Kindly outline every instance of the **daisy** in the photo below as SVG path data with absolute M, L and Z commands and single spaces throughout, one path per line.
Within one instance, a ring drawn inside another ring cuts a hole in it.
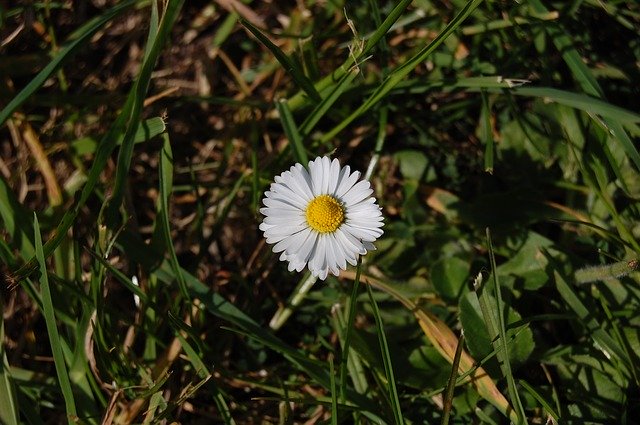
M 264 207 L 259 210 L 266 217 L 259 227 L 264 233 L 267 243 L 274 244 L 273 252 L 281 252 L 280 260 L 288 262 L 289 271 L 302 271 L 306 265 L 314 276 L 324 280 L 330 272 L 336 276 L 350 264 L 355 266 L 359 255 L 375 249 L 373 242 L 382 235 L 383 219 L 381 209 L 371 195 L 373 191 L 366 180 L 358 181 L 361 174 L 357 171 L 351 172 L 349 166 L 341 167 L 337 159 L 331 160 L 327 157 L 319 157 L 308 163 L 308 170 L 298 163 L 275 178 L 263 200 Z

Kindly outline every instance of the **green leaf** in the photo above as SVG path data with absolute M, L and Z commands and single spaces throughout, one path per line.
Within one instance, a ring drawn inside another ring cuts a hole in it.
M 428 159 L 421 151 L 413 150 L 403 150 L 396 153 L 395 157 L 399 163 L 400 171 L 405 178 L 420 181 L 428 165 Z
M 469 274 L 469 263 L 457 257 L 450 257 L 441 259 L 434 263 L 430 272 L 431 281 L 439 295 L 446 299 L 457 299 L 465 285 Z

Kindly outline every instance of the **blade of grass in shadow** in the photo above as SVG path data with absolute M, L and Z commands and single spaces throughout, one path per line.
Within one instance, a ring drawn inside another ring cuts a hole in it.
M 343 404 L 346 400 L 345 394 L 346 386 L 346 381 L 348 358 L 350 353 L 351 331 L 354 325 L 357 305 L 357 296 L 360 284 L 361 265 L 362 257 L 360 256 L 357 264 L 355 277 L 349 302 L 348 317 L 344 332 L 344 342 L 342 350 L 339 379 L 340 377 L 340 400 Z
M 119 270 L 93 250 L 87 248 L 86 251 L 108 271 L 112 274 L 115 279 L 121 283 L 131 292 L 135 295 L 139 297 L 142 302 L 147 303 L 148 301 L 147 296 L 138 285 L 134 284 L 130 279 Z
M 37 217 L 34 212 L 34 240 L 36 255 L 40 271 L 40 283 L 42 296 L 43 308 L 42 312 L 44 317 L 59 384 L 64 398 L 68 423 L 72 424 L 76 422 L 77 415 L 74 397 L 60 340 L 55 315 L 55 311 L 49 286 L 46 262 L 44 256 L 39 224 Z
M 508 352 L 505 321 L 506 309 L 503 310 L 503 304 L 500 285 L 497 274 L 497 267 L 489 228 L 486 228 L 486 234 L 491 267 L 492 280 L 494 285 L 493 290 L 496 302 L 496 315 L 492 315 L 488 307 L 489 303 L 482 285 L 478 288 L 474 288 L 479 292 L 478 296 L 485 321 L 488 325 L 497 315 L 497 334 L 500 338 L 495 341 L 496 331 L 495 326 L 487 325 L 490 336 L 493 340 L 493 344 L 499 360 L 501 369 L 507 381 L 507 386 L 509 397 L 516 410 L 517 420 L 518 424 L 526 423 L 526 416 L 512 373 Z
M 240 23 L 251 32 L 264 46 L 268 48 L 299 87 L 315 102 L 320 102 L 322 99 L 320 95 L 314 86 L 311 80 L 309 80 L 300 66 L 292 60 L 278 47 L 258 29 L 249 22 L 244 19 L 240 18 Z
M 458 375 L 459 366 L 461 355 L 463 350 L 464 334 L 461 334 L 457 344 L 455 354 L 453 359 L 451 372 L 443 397 L 443 409 L 441 425 L 448 425 L 453 401 L 454 392 Z
M 34 248 L 31 236 L 33 233 L 32 223 L 27 218 L 29 215 L 26 209 L 21 205 L 2 175 L 0 175 L 0 218 L 4 224 L 4 229 L 11 236 L 12 247 L 17 247 L 22 258 L 29 258 L 34 255 Z
M 170 264 L 172 265 L 182 295 L 188 300 L 189 296 L 187 289 L 185 280 L 182 274 L 171 236 L 170 222 L 169 217 L 169 200 L 173 186 L 173 157 L 169 137 L 167 133 L 162 133 L 163 145 L 160 155 L 159 176 L 160 191 L 158 202 L 158 210 L 160 225 L 162 228 L 165 241 L 165 246 L 168 252 Z
M 331 425 L 338 425 L 338 397 L 336 387 L 335 375 L 334 362 L 334 358 L 333 354 L 330 354 L 328 359 L 330 368 L 330 372 L 331 406 Z
M 451 33 L 457 29 L 466 19 L 482 2 L 482 0 L 473 0 L 468 2 L 465 6 L 445 28 L 430 43 L 414 56 L 398 67 L 389 73 L 388 77 L 379 85 L 371 96 L 359 107 L 340 123 L 321 138 L 322 143 L 332 139 L 354 120 L 366 112 L 375 105 L 383 98 L 400 82 L 419 65 L 425 61 L 437 47 L 445 41 Z
M 300 163 L 306 166 L 309 162 L 307 154 L 303 144 L 301 136 L 294 119 L 289 109 L 285 99 L 280 99 L 275 102 L 283 128 L 288 139 L 295 159 Z
M 0 111 L 0 125 L 2 125 L 20 105 L 26 101 L 34 92 L 42 86 L 45 82 L 64 62 L 72 57 L 99 29 L 132 6 L 139 2 L 139 0 L 128 0 L 120 3 L 108 10 L 103 14 L 92 19 L 87 22 L 69 36 L 68 41 L 57 53 L 49 63 Z
M 400 405 L 391 357 L 379 309 L 372 292 L 370 284 L 366 286 L 373 311 L 376 327 L 376 331 L 378 338 L 382 356 L 390 399 L 395 421 L 397 425 L 403 425 L 404 421 Z
M 545 30 L 562 56 L 577 82 L 588 95 L 604 99 L 604 93 L 594 75 L 584 62 L 581 55 L 575 48 L 571 39 L 565 32 L 562 26 L 554 22 L 550 22 L 545 25 Z M 606 116 L 603 120 L 615 137 L 619 140 L 627 154 L 639 170 L 640 168 L 640 154 L 633 142 L 621 124 L 619 117 L 610 117 Z M 533 0 L 530 2 L 533 10 L 537 13 L 542 14 L 549 12 L 540 0 Z M 610 165 L 615 168 L 617 165 L 613 163 Z
M 133 92 L 135 93 L 132 100 L 131 110 L 128 119 L 130 123 L 136 123 L 127 127 L 118 155 L 112 193 L 103 206 L 107 225 L 112 228 L 118 223 L 117 216 L 128 179 L 129 170 L 133 153 L 134 141 L 134 136 L 137 131 L 144 100 L 150 84 L 151 76 L 159 55 L 168 39 L 174 24 L 185 0 L 168 0 L 165 9 L 159 24 L 151 24 L 143 62 L 140 73 L 134 84 Z M 157 19 L 156 3 L 153 3 L 152 12 L 152 21 Z
M 4 300 L 0 296 L 0 423 L 7 425 L 19 425 L 19 417 L 18 402 L 16 394 L 16 388 L 10 373 L 9 366 L 5 350 L 5 338 L 4 315 Z
M 559 415 L 551 406 L 543 396 L 531 385 L 523 380 L 518 381 L 522 387 L 534 398 L 541 404 L 544 409 L 557 423 L 559 419 Z
M 361 394 L 365 394 L 368 390 L 368 385 L 365 368 L 362 363 L 360 356 L 356 355 L 355 349 L 352 346 L 347 361 L 347 370 L 352 382 L 355 391 Z M 346 319 L 344 316 L 344 312 L 339 304 L 335 304 L 331 309 L 332 317 L 332 322 L 333 328 L 338 337 L 341 347 L 344 347 L 346 324 Z
M 396 21 L 400 18 L 407 8 L 412 2 L 412 0 L 401 0 L 392 10 L 382 23 L 366 41 L 364 46 L 361 52 L 355 56 L 350 54 L 343 64 L 339 66 L 330 74 L 326 76 L 319 82 L 315 86 L 318 91 L 322 93 L 331 88 L 337 81 L 341 80 L 346 73 L 350 71 L 354 62 L 368 55 L 371 51 L 388 32 Z M 288 104 L 291 110 L 296 110 L 302 105 L 305 99 L 302 91 L 290 98 Z
M 537 97 L 542 99 L 546 102 L 554 102 L 565 105 L 593 114 L 601 116 L 605 118 L 611 118 L 617 121 L 627 123 L 640 123 L 640 114 L 628 110 L 591 96 L 548 87 L 521 87 L 511 89 L 511 94 L 522 96 Z M 487 89 L 493 92 L 501 92 L 501 89 Z
M 490 174 L 493 174 L 494 166 L 494 141 L 492 131 L 489 100 L 486 91 L 483 89 L 481 93 L 482 97 L 482 104 L 480 120 L 480 137 L 485 146 L 484 161 L 484 171 Z
M 619 361 L 614 363 L 624 377 L 631 378 L 630 370 L 633 368 L 633 361 L 627 357 L 624 351 L 606 331 L 602 327 L 559 272 L 555 270 L 553 271 L 556 287 L 562 298 L 570 309 L 574 312 L 579 322 L 585 326 L 588 331 L 588 335 L 596 342 L 595 346 L 601 350 L 607 358 L 613 357 Z M 552 265 L 554 264 L 547 252 L 546 255 Z
M 181 321 L 169 312 L 168 313 L 169 324 L 174 328 L 175 334 L 179 341 L 189 361 L 192 365 L 200 378 L 203 379 L 213 376 L 202 360 L 203 354 L 201 349 L 196 350 L 189 342 L 182 332 L 186 333 L 197 345 L 200 341 L 191 328 L 185 323 Z M 236 424 L 232 417 L 227 403 L 214 381 L 211 378 L 206 384 L 213 394 L 214 401 L 225 424 L 230 425 Z

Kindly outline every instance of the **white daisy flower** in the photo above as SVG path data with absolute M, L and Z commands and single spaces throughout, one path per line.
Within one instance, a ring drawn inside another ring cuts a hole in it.
M 355 267 L 359 255 L 363 255 L 375 248 L 372 242 L 382 235 L 383 219 L 381 209 L 371 195 L 373 191 L 366 180 L 359 181 L 360 171 L 350 172 L 350 166 L 341 167 L 337 159 L 331 160 L 327 157 L 319 157 L 309 163 L 308 170 L 298 163 L 275 178 L 263 200 L 264 207 L 259 210 L 266 217 L 259 227 L 264 233 L 267 243 L 274 244 L 273 252 L 281 252 L 280 260 L 289 262 L 288 269 L 300 272 L 307 265 L 313 275 L 324 281 L 329 272 L 337 276 L 341 269 L 345 271 L 347 262 Z

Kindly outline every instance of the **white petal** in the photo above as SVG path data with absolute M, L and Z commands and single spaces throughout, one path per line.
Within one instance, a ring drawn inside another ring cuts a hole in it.
M 359 202 L 370 196 L 373 192 L 368 181 L 364 180 L 359 182 L 355 185 L 346 193 L 342 196 L 342 200 L 347 206 L 354 205 Z
M 312 230 L 308 238 L 307 238 L 297 254 L 301 261 L 304 261 L 305 265 L 313 255 L 316 248 L 318 237 L 318 233 Z
M 340 228 L 343 232 L 344 235 L 355 248 L 354 251 L 361 255 L 366 254 L 366 249 L 363 247 L 361 238 L 360 238 L 353 234 L 354 232 L 352 227 L 347 224 L 343 224 Z
M 345 248 L 345 252 L 351 256 L 347 259 L 357 260 L 357 256 L 360 254 L 365 254 L 366 252 L 362 246 L 362 242 L 355 238 L 352 234 L 345 230 L 343 230 L 345 226 L 343 226 L 334 233 L 336 234 L 343 244 Z
M 290 215 L 268 215 L 263 221 L 264 224 L 273 225 L 273 226 L 282 225 L 299 225 L 306 224 L 306 219 L 304 215 L 298 214 L 294 215 L 292 214 Z
M 295 167 L 292 167 L 290 172 L 283 173 L 283 180 L 286 185 L 294 192 L 304 199 L 307 204 L 313 197 L 312 193 L 305 179 L 304 178 Z
M 297 256 L 297 254 L 303 246 L 307 238 L 309 237 L 310 233 L 315 232 L 311 228 L 307 227 L 307 228 L 295 234 L 290 236 L 289 246 L 285 250 L 289 256 Z
M 345 193 L 346 193 L 355 185 L 358 180 L 360 176 L 360 171 L 355 171 L 346 178 L 345 177 L 337 188 L 335 196 L 341 199 Z
M 313 161 L 309 161 L 309 171 L 311 179 L 312 185 L 311 183 L 312 191 L 314 196 L 318 196 L 322 194 L 321 192 L 322 184 L 322 162 L 320 156 Z
M 297 206 L 293 203 L 283 198 L 263 198 L 263 204 L 267 207 L 272 208 L 276 208 L 295 211 L 303 211 L 304 209 Z
M 297 163 L 291 170 L 292 174 L 295 176 L 296 180 L 302 189 L 309 198 L 309 199 L 313 198 L 311 178 L 308 171 L 301 164 Z
M 279 195 L 274 199 L 277 199 L 284 203 L 288 203 L 294 206 L 302 209 L 306 208 L 308 201 L 303 198 L 303 196 L 295 192 L 287 186 L 281 184 L 276 187 L 275 195 Z M 271 196 L 272 200 L 275 196 Z
M 329 175 L 329 179 L 328 188 L 326 193 L 333 195 L 337 187 L 339 180 L 341 169 L 338 159 L 333 159 L 330 166 Z
M 346 269 L 346 254 L 342 246 L 337 239 L 334 232 L 329 238 L 331 249 L 333 253 L 334 265 L 335 263 L 334 269 L 336 276 L 339 272 L 338 267 L 342 269 Z
M 317 241 L 317 245 L 315 250 L 308 263 L 310 271 L 323 280 L 321 272 L 327 268 L 326 254 L 327 248 L 326 234 L 320 234 Z M 326 278 L 326 272 L 325 275 Z
M 365 241 L 372 242 L 376 240 L 383 232 L 379 229 L 367 229 L 361 228 L 347 224 L 345 224 L 341 227 L 345 232 L 346 234 L 350 234 L 360 241 Z
M 328 157 L 324 156 L 326 157 L 322 157 L 322 179 L 321 194 L 328 194 L 329 192 L 330 171 L 331 167 L 331 162 Z

